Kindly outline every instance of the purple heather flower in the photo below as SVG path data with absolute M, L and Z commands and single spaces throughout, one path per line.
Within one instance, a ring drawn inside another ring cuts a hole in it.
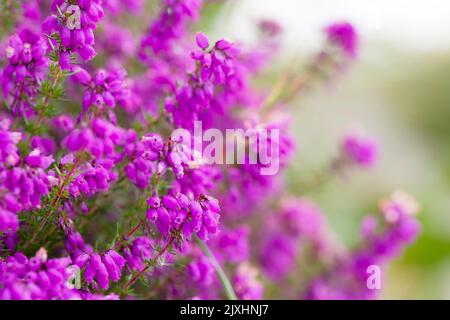
M 320 241 L 321 236 L 323 235 L 325 220 L 322 212 L 316 204 L 306 199 L 290 199 L 282 203 L 282 208 L 278 218 L 280 226 L 283 226 L 285 233 L 295 238 L 308 238 L 312 240 Z
M 238 266 L 232 280 L 234 290 L 239 299 L 244 300 L 259 300 L 263 299 L 264 289 L 262 283 L 257 279 L 258 271 L 246 263 L 243 263 Z
M 145 58 L 148 56 L 145 52 L 146 48 L 150 47 L 155 54 L 165 51 L 170 51 L 173 43 L 184 34 L 186 30 L 186 26 L 189 21 L 195 21 L 198 17 L 200 9 L 202 5 L 202 0 L 163 0 L 161 12 L 157 19 L 152 24 L 147 34 L 141 41 L 141 57 Z
M 249 236 L 249 230 L 248 226 L 241 226 L 231 230 L 221 230 L 217 237 L 212 240 L 211 247 L 216 248 L 214 251 L 217 257 L 220 261 L 236 263 L 242 262 L 248 259 L 250 251 Z
M 173 231 L 180 228 L 185 238 L 190 238 L 194 232 L 203 240 L 209 240 L 209 235 L 218 233 L 218 224 L 220 216 L 220 208 L 216 199 L 212 197 L 201 195 L 198 200 L 191 200 L 186 195 L 178 193 L 174 196 L 168 195 L 163 196 L 161 202 L 157 201 L 155 197 L 149 198 L 147 201 L 150 207 L 147 213 L 147 218 L 149 222 L 156 225 L 161 233 L 166 237 Z
M 7 210 L 0 207 L 0 231 L 5 232 L 11 231 L 15 233 L 18 229 L 19 225 L 19 221 L 16 213 Z
M 67 235 L 65 243 L 66 250 L 71 256 L 75 261 L 80 255 L 88 253 L 89 254 L 93 252 L 93 248 L 89 245 L 85 244 L 84 240 L 80 233 L 78 232 L 71 232 Z
M 105 53 L 110 57 L 111 63 L 113 65 L 125 62 L 126 58 L 135 55 L 136 46 L 134 38 L 132 32 L 129 30 L 113 23 L 111 21 L 107 20 L 104 25 L 103 31 L 98 38 L 98 46 Z
M 8 131 L 9 123 L 6 118 L 0 122 L 0 191 L 1 195 L 0 202 L 0 231 L 8 232 L 11 231 L 15 232 L 18 228 L 18 221 L 17 214 L 23 210 L 30 210 L 40 208 L 41 204 L 41 196 L 45 196 L 50 192 L 52 185 L 52 178 L 45 171 L 53 161 L 53 157 L 42 155 L 39 149 L 35 149 L 23 159 L 23 165 L 21 165 L 20 157 L 18 153 L 17 143 L 20 141 L 21 135 L 17 133 Z
M 52 6 L 52 11 L 56 14 L 47 17 L 43 24 L 44 31 L 50 34 L 56 32 L 59 34 L 60 42 L 54 41 L 53 42 L 60 56 L 61 67 L 69 70 L 70 66 L 69 54 L 77 52 L 84 62 L 91 60 L 96 54 L 95 50 L 93 46 L 95 42 L 94 35 L 94 31 L 98 22 L 104 15 L 103 9 L 100 0 L 80 1 L 75 4 L 67 0 L 54 0 Z
M 22 3 L 23 16 L 28 19 L 31 20 L 36 21 L 41 21 L 41 17 L 40 0 L 30 0 L 30 1 Z
M 268 237 L 265 241 L 261 250 L 261 262 L 267 276 L 276 281 L 281 280 L 294 268 L 296 255 L 296 244 L 290 238 L 280 234 L 275 234 L 275 235 Z
M 196 140 L 166 138 L 171 130 L 181 128 L 193 130 L 194 120 L 201 120 L 203 129 L 259 128 L 280 130 L 279 139 L 262 141 L 260 135 L 255 144 L 242 143 L 250 153 L 267 141 L 267 148 L 276 147 L 280 170 L 284 169 L 292 158 L 295 144 L 287 132 L 292 116 L 278 101 L 272 101 L 263 89 L 253 85 L 262 67 L 270 67 L 281 44 L 281 28 L 275 21 L 265 20 L 258 24 L 258 41 L 253 47 L 241 46 L 225 38 L 214 41 L 202 32 L 191 34 L 192 25 L 198 18 L 204 0 L 161 0 L 145 35 L 136 44 L 135 29 L 124 25 L 128 19 L 146 19 L 145 1 L 139 0 L 31 0 L 19 6 L 23 9 L 14 12 L 15 31 L 0 47 L 4 51 L 0 81 L 5 97 L 5 112 L 0 114 L 0 299 L 120 299 L 116 293 L 104 295 L 100 292 L 120 292 L 120 298 L 142 298 L 142 292 L 131 287 L 138 275 L 148 277 L 153 287 L 148 297 L 175 299 L 217 299 L 225 297 L 214 262 L 204 254 L 194 238 L 205 241 L 219 264 L 223 266 L 239 299 L 263 299 L 264 289 L 258 273 L 266 277 L 263 283 L 278 282 L 268 292 L 270 299 L 275 292 L 289 298 L 367 299 L 376 296 L 366 287 L 367 267 L 373 264 L 383 267 L 417 238 L 421 227 L 415 215 L 419 207 L 411 197 L 399 191 L 380 204 L 381 215 L 366 217 L 361 225 L 361 242 L 354 248 L 345 249 L 331 236 L 320 208 L 309 200 L 285 198 L 282 175 L 264 176 L 262 156 L 257 164 L 216 166 L 194 156 L 191 146 Z M 357 56 L 359 40 L 355 29 L 348 23 L 335 23 L 326 28 L 327 46 L 313 59 L 310 79 L 327 78 Z M 337 165 L 372 166 L 377 159 L 377 145 L 371 140 L 352 133 L 343 140 Z M 35 256 L 28 257 L 18 248 L 29 250 L 45 242 L 51 244 L 51 250 L 40 249 Z M 88 63 L 97 53 L 101 54 L 104 68 Z M 62 100 L 47 94 L 47 86 L 65 95 Z M 119 233 L 113 245 L 104 242 L 115 232 L 116 222 Z M 72 282 L 81 273 L 81 288 L 72 288 Z M 105 251 L 95 251 L 88 241 L 97 243 Z M 298 76 L 290 74 L 294 87 Z M 129 223 L 140 222 L 131 230 Z M 129 76 L 123 66 L 131 67 Z
M 187 267 L 187 272 L 192 280 L 203 286 L 207 286 L 211 284 L 214 280 L 215 274 L 215 270 L 211 262 L 208 258 L 202 256 L 199 260 L 190 262 Z
M 38 168 L 47 169 L 54 161 L 53 157 L 51 155 L 49 156 L 45 156 L 41 155 L 41 151 L 39 149 L 35 149 L 27 156 L 26 156 L 24 160 L 27 165 L 31 167 Z
M 276 21 L 268 19 L 264 19 L 259 22 L 259 27 L 262 32 L 266 35 L 270 37 L 275 37 L 279 36 L 282 32 L 283 31 L 283 27 Z
M 114 15 L 118 15 L 120 14 L 125 10 L 129 11 L 134 14 L 137 15 L 142 12 L 142 10 L 144 6 L 144 0 L 103 0 L 103 6 L 110 12 Z
M 6 47 L 5 52 L 7 63 L 1 74 L 0 81 L 4 95 L 11 103 L 10 107 L 15 115 L 20 115 L 23 113 L 29 113 L 33 106 L 33 98 L 37 95 L 39 83 L 43 81 L 47 71 L 48 61 L 48 57 L 46 57 L 47 49 L 47 43 L 40 35 L 28 29 L 24 29 L 23 31 L 10 37 L 9 42 L 9 46 Z M 22 98 L 27 96 L 27 100 Z
M 14 166 L 19 163 L 20 158 L 17 145 L 21 139 L 22 135 L 20 132 L 15 132 L 9 131 L 9 129 L 11 122 L 9 119 L 5 118 L 5 119 L 0 120 L 0 164 L 7 166 Z
M 325 220 L 322 212 L 319 207 L 309 200 L 301 198 L 302 199 L 286 199 L 281 202 L 281 209 L 267 221 L 264 235 L 264 240 L 260 256 L 264 272 L 267 276 L 276 281 L 284 279 L 294 268 L 299 252 L 304 244 L 310 245 L 316 253 L 321 253 L 326 249 L 327 237 Z
M 172 114 L 175 125 L 189 129 L 193 127 L 193 122 L 199 118 L 199 114 L 217 103 L 214 99 L 216 88 L 221 86 L 225 89 L 231 89 L 228 87 L 234 87 L 238 81 L 234 61 L 235 57 L 239 54 L 239 48 L 230 41 L 226 39 L 222 39 L 218 40 L 210 51 L 205 50 L 209 45 L 209 41 L 205 34 L 197 33 L 197 44 L 200 50 L 195 50 L 191 52 L 191 58 L 198 64 L 195 72 L 189 74 L 185 83 L 175 91 L 175 96 L 166 98 L 165 103 L 166 110 Z
M 113 250 L 108 250 L 102 257 L 102 261 L 106 267 L 107 271 L 108 271 L 109 277 L 112 281 L 117 282 L 121 277 L 122 270 L 125 264 L 125 260 L 123 257 Z
M 413 197 L 405 192 L 401 190 L 397 190 L 392 194 L 390 199 L 381 202 L 380 207 L 385 219 L 389 223 L 395 223 L 399 220 L 404 216 L 415 216 L 420 209 L 419 205 Z
M 125 262 L 124 258 L 114 250 L 110 250 L 103 254 L 95 253 L 88 255 L 86 254 L 79 256 L 76 263 L 80 268 L 85 266 L 85 274 L 84 274 L 86 282 L 93 285 L 95 281 L 103 290 L 107 290 L 109 287 L 109 281 L 117 282 L 120 279 Z
M 402 191 L 397 191 L 392 194 L 391 199 L 380 202 L 380 209 L 383 215 L 386 226 L 387 227 L 384 233 L 374 235 L 368 238 L 368 246 L 371 247 L 378 256 L 387 258 L 398 255 L 405 246 L 412 243 L 415 240 L 421 229 L 420 224 L 415 217 L 415 215 L 419 210 L 419 206 L 413 197 Z
M 401 191 L 395 191 L 390 199 L 381 202 L 380 207 L 384 219 L 378 222 L 374 216 L 370 216 L 364 219 L 361 227 L 363 239 L 362 245 L 339 259 L 339 265 L 329 270 L 327 274 L 321 275 L 310 284 L 307 295 L 311 299 L 370 299 L 374 298 L 376 291 L 367 288 L 367 271 L 369 266 L 374 265 L 382 267 L 390 260 L 400 254 L 404 248 L 415 240 L 420 230 L 420 225 L 414 215 L 418 212 L 418 205 L 411 196 Z
M 50 155 L 56 152 L 56 145 L 54 139 L 53 139 L 49 137 L 33 136 L 31 139 L 31 147 L 34 149 L 38 149 L 41 154 L 46 155 Z
M 202 32 L 198 32 L 196 36 L 196 41 L 199 48 L 203 50 L 207 49 L 209 46 L 209 41 L 206 35 Z
M 68 187 L 69 194 L 77 198 L 80 194 L 89 195 L 93 195 L 99 192 L 103 192 L 107 191 L 110 187 L 111 183 L 116 179 L 116 174 L 110 170 L 111 168 L 111 163 L 105 160 L 103 161 L 98 161 L 94 166 L 88 163 L 89 164 L 84 165 L 79 168 L 80 174 L 73 179 Z
M 356 56 L 358 47 L 358 35 L 354 27 L 350 23 L 346 22 L 337 22 L 339 23 L 334 23 L 326 27 L 325 31 L 330 42 L 338 47 L 342 50 L 344 54 L 353 59 Z
M 85 112 L 94 105 L 101 110 L 105 110 L 105 108 L 113 108 L 122 101 L 126 100 L 129 95 L 129 92 L 126 80 L 126 70 L 119 68 L 114 68 L 107 71 L 102 69 L 98 70 L 92 78 L 86 70 L 79 67 L 74 77 L 78 82 L 87 87 L 83 97 L 82 104 L 83 112 Z
M 348 134 L 344 139 L 342 143 L 342 150 L 346 157 L 351 161 L 360 166 L 365 167 L 370 167 L 374 165 L 377 159 L 377 150 L 378 152 L 377 143 L 373 139 L 360 136 L 356 134 Z
M 126 146 L 127 144 L 128 132 L 122 128 L 113 124 L 110 122 L 101 118 L 95 118 L 92 122 L 91 127 L 88 127 L 84 124 L 79 128 L 72 131 L 64 138 L 63 145 L 71 152 L 76 152 L 81 150 L 88 151 L 96 158 L 101 158 L 115 161 L 121 158 L 121 155 L 115 149 L 116 146 Z
M 68 268 L 71 263 L 70 258 L 63 258 L 47 260 L 47 253 L 42 247 L 33 258 L 28 258 L 20 252 L 18 252 L 4 259 L 0 259 L 0 295 L 0 299 L 5 300 L 41 300 L 64 299 L 80 299 L 81 297 L 77 289 L 70 289 L 67 284 L 71 274 Z
M 154 244 L 153 245 L 153 240 L 144 236 L 142 236 L 137 238 L 128 246 L 123 250 L 123 255 L 126 261 L 126 264 L 131 270 L 140 271 L 145 267 L 145 260 L 150 260 L 152 257 L 155 251 L 153 248 Z
M 190 168 L 190 163 L 191 155 L 189 146 L 182 141 L 176 141 L 169 139 L 166 144 L 159 134 L 147 134 L 136 144 L 134 152 L 129 155 L 135 159 L 126 165 L 125 171 L 128 178 L 131 181 L 138 187 L 142 189 L 146 188 L 150 182 L 152 175 L 155 173 L 161 176 L 165 174 L 169 167 L 172 171 L 177 179 L 181 179 L 184 176 L 186 169 Z
M 57 116 L 52 119 L 52 126 L 57 130 L 66 133 L 70 132 L 74 127 L 74 122 L 71 116 L 70 116 L 66 114 L 62 114 L 58 116 Z
M 196 282 L 199 286 L 208 286 L 212 284 L 216 276 L 214 267 L 212 263 L 208 258 L 204 256 L 200 256 L 199 258 L 194 261 L 190 262 L 187 267 L 187 273 L 192 281 Z

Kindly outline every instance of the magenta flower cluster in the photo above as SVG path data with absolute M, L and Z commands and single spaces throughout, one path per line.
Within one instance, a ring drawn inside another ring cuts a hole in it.
M 177 230 L 180 231 L 185 238 L 190 238 L 195 232 L 201 240 L 209 240 L 209 236 L 217 233 L 220 215 L 220 208 L 217 200 L 213 197 L 201 195 L 198 200 L 191 200 L 185 195 L 178 192 L 175 196 L 169 195 L 164 195 L 161 200 L 156 196 L 151 197 L 147 201 L 150 207 L 146 215 L 148 220 L 152 223 L 156 224 L 162 235 L 167 236 Z
M 213 47 L 209 49 L 209 41 L 206 35 L 200 32 L 196 37 L 197 46 L 200 50 L 192 50 L 191 55 L 192 59 L 197 63 L 194 72 L 190 73 L 184 84 L 176 90 L 175 97 L 168 97 L 165 102 L 166 110 L 172 114 L 175 125 L 182 127 L 189 128 L 195 120 L 199 120 L 199 113 L 210 108 L 211 104 L 219 104 L 215 99 L 215 93 L 222 87 L 230 87 L 236 76 L 235 72 L 234 59 L 239 52 L 238 48 L 231 42 L 226 39 L 222 39 L 216 42 Z
M 74 263 L 80 268 L 85 268 L 84 278 L 87 283 L 93 284 L 95 278 L 95 281 L 101 289 L 106 290 L 109 288 L 109 281 L 117 282 L 121 278 L 122 270 L 125 264 L 125 259 L 114 250 L 108 250 L 107 252 L 101 255 L 97 253 L 93 253 L 89 255 L 85 253 L 78 256 Z
M 86 90 L 83 96 L 82 105 L 83 111 L 87 111 L 91 107 L 95 106 L 102 111 L 106 108 L 113 108 L 121 101 L 126 100 L 129 94 L 126 81 L 126 71 L 123 69 L 113 69 L 108 71 L 104 70 L 98 70 L 93 77 L 85 70 L 79 67 L 76 71 L 75 79 L 85 86 Z
M 107 0 L 54 0 L 50 5 L 44 1 L 32 0 L 9 13 L 14 17 L 12 28 L 1 31 L 0 81 L 4 97 L 0 104 L 0 299 L 252 299 L 275 298 L 302 299 L 373 299 L 376 293 L 366 287 L 366 269 L 374 264 L 383 268 L 417 238 L 421 227 L 416 217 L 419 205 L 404 191 L 396 191 L 391 198 L 380 203 L 380 215 L 365 217 L 361 227 L 362 238 L 356 247 L 346 248 L 334 235 L 323 210 L 306 196 L 311 192 L 319 192 L 320 186 L 354 169 L 375 167 L 379 155 L 377 141 L 352 133 L 338 143 L 336 155 L 317 177 L 298 177 L 285 171 L 292 163 L 297 143 L 290 131 L 296 101 L 306 90 L 332 80 L 356 60 L 359 42 L 358 35 L 351 23 L 334 23 L 325 29 L 323 49 L 312 57 L 308 68 L 293 68 L 278 75 L 276 82 L 266 76 L 268 66 L 273 76 L 284 28 L 275 21 L 265 19 L 257 25 L 260 31 L 256 45 L 243 44 L 225 38 L 213 39 L 197 29 L 206 0 L 117 1 Z M 227 152 L 230 141 L 209 140 L 219 146 L 208 155 L 191 148 L 199 137 L 194 137 L 195 121 L 223 136 L 231 129 L 236 149 L 255 153 L 265 144 L 279 165 L 278 171 L 265 176 L 261 171 L 270 167 L 261 154 L 251 163 L 249 154 L 244 154 L 242 162 L 208 164 L 209 157 Z M 237 133 L 251 129 L 273 131 L 278 134 L 251 142 Z M 192 135 L 188 139 L 171 135 L 178 128 Z M 287 178 L 294 185 L 301 184 L 296 197 L 286 183 Z
M 155 55 L 163 51 L 170 51 L 176 40 L 182 37 L 186 31 L 188 23 L 198 18 L 202 3 L 202 0 L 164 0 L 161 4 L 161 13 L 155 20 L 150 27 L 148 33 L 143 38 L 141 44 L 142 56 L 145 57 L 146 48 L 150 48 Z
M 91 60 L 96 54 L 94 47 L 95 42 L 94 31 L 98 23 L 104 16 L 104 12 L 100 0 L 96 0 L 76 1 L 75 4 L 70 1 L 64 0 L 54 0 L 52 6 L 52 10 L 54 14 L 48 16 L 43 25 L 43 30 L 50 34 L 55 32 L 59 37 L 53 40 L 55 46 L 58 46 L 59 61 L 60 65 L 63 70 L 69 69 L 72 65 L 71 58 L 71 53 L 77 53 L 85 62 Z
M 380 203 L 380 210 L 383 218 L 378 219 L 374 216 L 367 216 L 363 221 L 361 227 L 361 234 L 364 245 L 360 248 L 353 251 L 339 260 L 339 267 L 319 277 L 313 282 L 308 290 L 308 298 L 315 299 L 373 299 L 376 292 L 367 286 L 367 271 L 370 266 L 384 266 L 391 259 L 401 254 L 404 249 L 414 241 L 420 231 L 421 227 L 415 216 L 419 209 L 418 205 L 412 197 L 402 191 L 397 191 L 392 194 L 391 198 Z
M 2 160 L 0 163 L 0 179 L 2 196 L 0 204 L 1 215 L 0 216 L 0 231 L 5 232 L 17 232 L 19 223 L 18 213 L 23 211 L 41 208 L 41 197 L 47 195 L 51 190 L 54 179 L 45 171 L 53 162 L 53 157 L 43 155 L 39 149 L 35 149 L 22 159 L 18 154 L 17 144 L 22 140 L 22 134 L 19 132 L 13 132 L 9 131 L 10 121 L 6 119 L 2 121 L 2 131 L 0 131 L 0 144 L 4 147 L 2 151 Z
M 39 35 L 26 28 L 20 32 L 10 37 L 5 52 L 7 64 L 3 69 L 1 75 L 1 84 L 4 96 L 11 104 L 10 108 L 15 115 L 32 112 L 32 100 L 37 94 L 39 87 L 39 83 L 43 81 L 48 69 L 47 45 L 46 41 Z
M 342 52 L 350 57 L 354 58 L 357 55 L 358 41 L 357 33 L 355 29 L 350 23 L 346 22 L 339 22 L 331 25 L 326 28 L 326 32 L 328 36 L 328 40 L 338 47 L 342 49 Z
M 352 134 L 348 134 L 342 143 L 342 150 L 348 159 L 350 161 L 354 163 L 363 167 L 368 167 L 373 166 L 377 159 L 377 145 L 375 141 L 371 138 L 367 138 L 360 135 Z

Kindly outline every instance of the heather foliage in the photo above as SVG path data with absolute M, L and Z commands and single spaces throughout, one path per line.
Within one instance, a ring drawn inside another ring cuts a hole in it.
M 3 96 L 0 102 L 0 299 L 257 299 L 268 298 L 315 299 L 351 299 L 374 298 L 378 291 L 367 287 L 367 268 L 373 265 L 383 268 L 413 242 L 421 228 L 415 216 L 419 207 L 410 196 L 400 190 L 380 203 L 379 213 L 367 217 L 362 223 L 360 244 L 354 248 L 345 248 L 337 242 L 320 207 L 305 196 L 291 196 L 284 186 L 283 170 L 290 165 L 298 143 L 290 133 L 288 117 L 301 95 L 339 77 L 358 58 L 358 33 L 350 23 L 334 23 L 324 29 L 323 47 L 302 70 L 296 66 L 279 75 L 279 82 L 266 86 L 254 85 L 270 65 L 280 46 L 281 27 L 273 20 L 260 21 L 258 45 L 249 46 L 226 39 L 213 39 L 196 27 L 202 16 L 202 10 L 214 1 L 204 0 L 119 1 L 105 0 L 30 0 L 4 6 L 10 18 L 3 22 L 1 36 L 0 81 Z M 260 173 L 267 164 L 259 157 L 255 163 L 207 165 L 202 157 L 186 146 L 194 142 L 174 138 L 171 134 L 176 128 L 193 132 L 196 120 L 205 128 L 224 132 L 228 129 L 243 128 L 276 129 L 279 135 L 266 141 L 259 137 L 255 143 L 236 139 L 248 151 L 266 144 L 276 148 L 280 169 L 274 176 Z M 377 144 L 374 140 L 352 132 L 337 145 L 340 151 L 310 188 L 318 187 L 328 179 L 350 174 L 354 169 L 369 170 L 378 160 Z

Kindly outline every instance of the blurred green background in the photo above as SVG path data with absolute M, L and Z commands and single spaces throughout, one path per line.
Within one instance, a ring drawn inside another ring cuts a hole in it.
M 347 20 L 355 24 L 361 36 L 361 47 L 358 59 L 350 69 L 327 86 L 315 90 L 292 104 L 295 114 L 293 129 L 298 145 L 298 152 L 289 174 L 291 191 L 296 194 L 302 178 L 324 167 L 337 152 L 340 139 L 351 128 L 363 128 L 363 132 L 376 138 L 380 145 L 380 158 L 377 166 L 371 170 L 355 172 L 348 180 L 336 179 L 308 195 L 317 201 L 325 211 L 332 227 L 346 245 L 351 246 L 358 242 L 360 221 L 365 214 L 377 212 L 377 202 L 399 188 L 414 195 L 422 206 L 419 218 L 423 226 L 423 230 L 417 242 L 390 266 L 382 296 L 387 299 L 450 299 L 450 19 L 450 2 L 443 0 L 378 1 L 374 2 L 351 0 L 319 1 L 293 0 L 244 0 L 228 2 L 214 20 L 209 20 L 214 35 L 224 35 L 247 42 L 254 42 L 254 24 L 261 18 L 273 18 L 282 24 L 285 30 L 283 52 L 271 68 L 274 75 L 282 71 L 298 53 L 306 61 L 322 44 L 322 27 L 336 20 Z

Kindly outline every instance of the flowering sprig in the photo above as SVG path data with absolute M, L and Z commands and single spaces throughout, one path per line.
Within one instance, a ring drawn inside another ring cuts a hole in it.
M 127 99 L 129 94 L 129 90 L 125 81 L 126 75 L 126 70 L 117 68 L 106 71 L 102 69 L 97 71 L 93 77 L 85 70 L 81 68 L 77 68 L 74 78 L 84 86 L 86 90 L 83 96 L 82 105 L 83 113 L 94 107 L 98 109 L 98 112 L 92 111 L 94 113 L 103 112 L 109 108 L 114 108 L 116 104 Z
M 369 266 L 383 267 L 388 261 L 399 255 L 406 246 L 414 241 L 420 231 L 420 225 L 415 216 L 420 208 L 413 197 L 402 191 L 397 191 L 392 194 L 391 198 L 380 203 L 380 210 L 383 218 L 379 220 L 374 216 L 367 216 L 361 224 L 361 231 L 363 242 L 361 247 L 355 249 L 349 254 L 339 259 L 339 264 L 336 268 L 327 270 L 312 281 L 307 291 L 307 297 L 313 299 L 369 299 L 374 297 L 375 291 L 370 289 L 367 285 L 367 273 Z
M 18 212 L 25 210 L 36 209 L 41 207 L 41 196 L 47 195 L 50 191 L 54 182 L 51 176 L 46 173 L 46 169 L 53 163 L 53 157 L 42 155 L 39 149 L 35 149 L 22 159 L 19 157 L 17 145 L 21 139 L 21 135 L 17 133 L 8 131 L 9 124 L 6 119 L 3 124 L 4 131 L 0 131 L 1 135 L 5 142 L 6 151 L 0 164 L 0 191 L 2 195 L 0 203 L 0 208 L 2 208 L 2 214 L 0 218 L 0 230 L 4 232 L 16 232 L 18 229 Z
M 54 31 L 58 35 L 57 39 L 52 39 L 54 46 L 56 47 L 60 65 L 63 70 L 70 70 L 71 62 L 71 53 L 78 53 L 84 62 L 91 60 L 96 54 L 95 50 L 93 46 L 95 42 L 94 31 L 98 22 L 104 15 L 100 0 L 84 1 L 78 1 L 77 4 L 73 4 L 69 1 L 65 0 L 54 0 L 52 6 L 53 12 L 56 14 L 51 15 L 44 21 L 43 26 L 44 31 L 51 35 Z
M 350 162 L 362 167 L 370 167 L 374 165 L 377 159 L 377 144 L 375 140 L 371 138 L 367 138 L 360 135 L 351 133 L 347 135 L 344 139 L 342 143 L 342 152 L 345 158 L 347 158 Z
M 30 30 L 26 29 L 17 34 L 11 36 L 9 40 L 9 45 L 6 49 L 6 56 L 8 63 L 3 70 L 1 80 L 1 84 L 4 96 L 11 101 L 9 108 L 13 115 L 27 115 L 33 112 L 34 100 L 38 93 L 39 88 L 46 74 L 49 61 L 48 57 L 46 56 L 48 48 L 45 40 L 41 35 L 37 34 Z
M 109 288 L 109 281 L 117 282 L 121 278 L 122 270 L 125 264 L 124 258 L 114 250 L 110 250 L 101 255 L 97 253 L 80 255 L 76 258 L 75 263 L 80 269 L 85 268 L 84 273 L 84 280 L 89 284 L 94 284 L 94 279 L 101 289 L 106 290 Z
M 350 23 L 334 23 L 326 28 L 324 45 L 301 73 L 296 62 L 292 64 L 268 94 L 263 81 L 255 81 L 275 60 L 282 34 L 282 27 L 272 20 L 261 21 L 259 43 L 250 48 L 222 37 L 214 43 L 201 31 L 192 36 L 190 29 L 200 16 L 203 0 L 163 0 L 145 35 L 125 25 L 119 15 L 125 11 L 131 12 L 138 23 L 145 18 L 142 1 L 54 0 L 50 8 L 34 0 L 13 13 L 14 33 L 7 36 L 0 80 L 5 98 L 0 116 L 0 299 L 115 299 L 120 298 L 261 299 L 274 293 L 283 298 L 374 298 L 363 286 L 364 269 L 371 263 L 386 264 L 416 239 L 420 226 L 414 215 L 418 207 L 410 197 L 399 191 L 379 206 L 383 217 L 367 217 L 362 224 L 362 240 L 355 248 L 345 249 L 334 238 L 319 207 L 304 196 L 335 176 L 347 174 L 352 168 L 372 168 L 379 156 L 375 140 L 351 133 L 340 142 L 338 154 L 311 184 L 300 190 L 302 198 L 290 198 L 284 186 L 282 171 L 291 164 L 296 145 L 289 132 L 292 102 L 313 85 L 330 81 L 357 58 L 359 39 L 356 31 Z M 279 137 L 253 143 L 238 139 L 238 145 L 251 153 L 266 141 L 281 169 L 268 177 L 259 171 L 267 167 L 259 158 L 255 164 L 207 165 L 189 145 L 194 142 L 172 137 L 169 132 L 182 128 L 192 132 L 195 119 L 220 133 L 232 128 L 278 130 Z M 103 17 L 105 22 L 102 32 L 94 32 Z M 73 275 L 79 281 L 72 287 Z
M 190 200 L 185 194 L 179 193 L 174 196 L 168 195 L 163 196 L 161 200 L 157 195 L 147 200 L 150 207 L 147 213 L 147 218 L 151 223 L 156 224 L 162 235 L 166 237 L 174 237 L 172 236 L 182 237 L 176 242 L 176 246 L 183 247 L 182 239 L 189 239 L 194 233 L 198 235 L 201 240 L 208 240 L 209 236 L 218 232 L 218 225 L 220 214 L 220 208 L 217 200 L 212 197 L 201 195 L 195 200 Z
M 5 300 L 48 300 L 61 299 L 65 300 L 80 299 L 117 299 L 116 295 L 101 296 L 101 295 L 83 292 L 75 288 L 70 288 L 69 284 L 71 279 L 76 278 L 76 268 L 74 267 L 70 258 L 66 257 L 55 259 L 49 259 L 45 249 L 41 248 L 34 257 L 28 258 L 22 253 L 18 252 L 5 259 L 0 258 L 0 281 L 2 285 L 0 289 L 0 299 Z
M 192 154 L 186 142 L 181 139 L 174 139 L 170 138 L 166 141 L 158 134 L 147 134 L 137 143 L 132 153 L 133 160 L 128 163 L 125 168 L 126 174 L 129 180 L 133 182 L 139 188 L 144 189 L 148 186 L 155 174 L 160 177 L 165 174 L 170 167 L 174 175 L 177 179 L 181 179 L 184 175 L 185 171 L 190 167 Z
M 352 24 L 345 22 L 334 23 L 326 27 L 324 31 L 326 37 L 324 48 L 315 55 L 307 66 L 304 72 L 300 73 L 290 65 L 288 70 L 281 75 L 279 80 L 264 101 L 262 105 L 263 110 L 271 109 L 279 105 L 285 105 L 293 101 L 296 97 L 312 88 L 315 84 L 323 82 L 328 82 L 345 69 L 349 63 L 355 59 L 359 43 L 358 34 Z M 294 60 L 294 67 L 297 63 Z
M 374 138 L 365 136 L 360 133 L 352 131 L 344 136 L 340 142 L 338 154 L 323 168 L 319 170 L 299 184 L 297 186 L 301 193 L 306 193 L 321 187 L 336 177 L 344 178 L 348 178 L 352 170 L 369 170 L 375 167 L 379 159 L 379 148 L 378 144 Z
M 325 31 L 327 35 L 327 41 L 344 55 L 350 58 L 355 58 L 357 53 L 359 43 L 358 34 L 353 25 L 347 22 L 336 22 L 326 27 Z
M 162 6 L 160 14 L 150 27 L 148 33 L 143 38 L 141 42 L 141 57 L 145 59 L 147 57 L 146 48 L 150 48 L 156 54 L 163 52 L 170 52 L 175 41 L 183 36 L 186 31 L 186 25 L 188 21 L 197 20 L 202 3 L 202 0 L 189 0 L 185 1 L 177 0 L 163 0 Z
M 236 76 L 233 62 L 240 49 L 227 39 L 221 39 L 216 42 L 212 48 L 209 48 L 209 41 L 207 37 L 204 33 L 198 32 L 196 38 L 197 45 L 200 50 L 195 50 L 191 52 L 191 57 L 196 63 L 196 67 L 194 72 L 188 74 L 188 78 L 182 86 L 176 90 L 174 97 L 168 97 L 165 101 L 165 107 L 168 112 L 172 113 L 174 123 L 177 127 L 181 127 L 191 129 L 194 121 L 198 119 L 201 112 L 209 109 L 213 105 L 218 103 L 214 101 L 215 93 L 220 87 L 227 88 L 232 83 Z

